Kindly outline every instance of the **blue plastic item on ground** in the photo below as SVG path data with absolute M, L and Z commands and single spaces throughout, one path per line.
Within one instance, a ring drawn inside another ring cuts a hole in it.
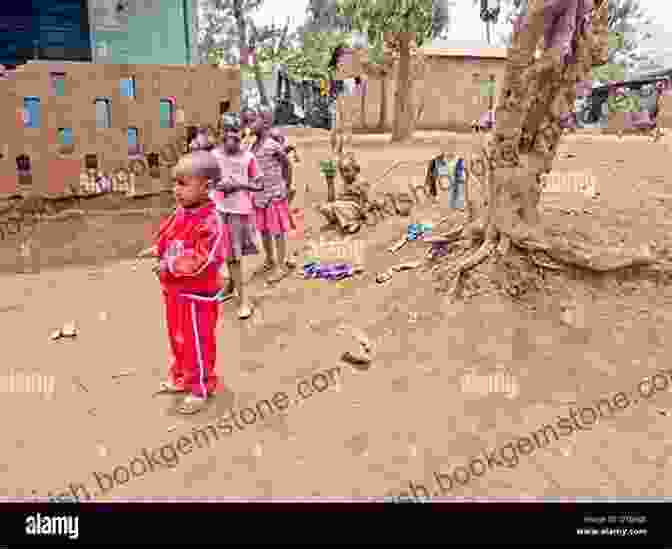
M 407 231 L 407 240 L 416 240 L 420 239 L 429 234 L 431 234 L 432 228 L 432 224 L 409 224 Z
M 303 265 L 304 278 L 316 279 L 335 280 L 343 279 L 353 275 L 354 271 L 353 267 L 348 264 L 321 264 L 317 262 L 311 262 Z

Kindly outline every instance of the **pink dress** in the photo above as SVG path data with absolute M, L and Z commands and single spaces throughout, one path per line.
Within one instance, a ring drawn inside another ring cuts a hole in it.
M 284 148 L 269 136 L 259 146 L 252 149 L 257 160 L 262 177 L 263 190 L 254 193 L 253 198 L 256 217 L 256 229 L 265 236 L 275 236 L 286 235 L 291 229 L 290 217 L 287 190 L 287 184 L 283 176 L 281 163 L 275 156 L 284 154 Z
M 250 190 L 242 190 L 227 194 L 215 189 L 210 195 L 229 232 L 231 247 L 231 257 L 236 258 L 243 256 L 258 254 L 259 251 L 256 244 L 257 235 L 255 221 L 255 213 Z M 232 179 L 235 183 L 245 184 L 258 176 L 257 164 L 254 156 L 248 150 L 236 155 L 229 155 L 219 148 L 212 151 L 222 170 L 222 180 Z

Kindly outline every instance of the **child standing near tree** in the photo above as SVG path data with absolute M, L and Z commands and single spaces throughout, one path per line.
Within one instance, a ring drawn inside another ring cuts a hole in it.
M 268 278 L 269 283 L 277 282 L 286 276 L 288 271 L 287 256 L 287 236 L 291 228 L 287 182 L 283 175 L 288 174 L 290 169 L 286 149 L 271 137 L 273 118 L 272 112 L 267 109 L 260 112 L 255 122 L 256 141 L 251 150 L 257 160 L 262 176 L 262 189 L 254 194 L 254 201 L 257 228 L 261 235 L 264 251 L 266 256 L 263 271 L 271 273 Z M 277 258 L 274 254 L 277 250 Z
M 222 177 L 215 185 L 211 195 L 217 206 L 217 210 L 229 231 L 231 244 L 231 254 L 227 261 L 231 278 L 230 285 L 224 292 L 236 290 L 239 300 L 238 315 L 240 319 L 247 319 L 252 315 L 253 309 L 244 287 L 242 264 L 242 257 L 258 254 L 258 249 L 255 243 L 256 237 L 255 211 L 251 193 L 261 189 L 256 161 L 253 154 L 243 149 L 240 118 L 237 114 L 228 113 L 222 116 L 222 145 L 213 150 L 213 155 L 218 159 Z

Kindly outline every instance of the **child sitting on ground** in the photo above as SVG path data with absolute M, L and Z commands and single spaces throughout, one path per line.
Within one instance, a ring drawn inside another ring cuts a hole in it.
M 360 166 L 352 153 L 347 153 L 338 161 L 337 166 L 344 183 L 344 189 L 334 202 L 325 202 L 316 206 L 316 210 L 325 217 L 328 223 L 337 225 L 342 233 L 352 234 L 358 232 L 363 222 L 367 220 L 367 216 L 371 216 L 375 205 L 369 200 L 370 185 L 364 180 L 360 178 Z
M 169 379 L 160 385 L 160 392 L 189 394 L 177 411 L 183 414 L 192 414 L 204 408 L 206 399 L 215 392 L 218 382 L 216 371 L 216 341 L 215 332 L 218 316 L 217 294 L 219 289 L 219 270 L 224 260 L 229 254 L 229 242 L 228 233 L 216 213 L 215 206 L 208 198 L 209 181 L 220 179 L 220 171 L 217 161 L 210 153 L 200 151 L 182 157 L 174 169 L 174 192 L 177 205 L 176 211 L 161 224 L 155 246 L 152 251 L 160 259 L 154 270 L 160 281 L 166 305 L 167 326 L 172 353 L 172 361 L 169 371 Z

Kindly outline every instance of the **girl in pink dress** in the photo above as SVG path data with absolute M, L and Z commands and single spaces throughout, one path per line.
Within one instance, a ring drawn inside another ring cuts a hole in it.
M 288 271 L 287 258 L 287 235 L 291 228 L 287 184 L 283 175 L 289 171 L 289 162 L 285 148 L 270 136 L 274 115 L 268 110 L 263 110 L 256 119 L 254 128 L 257 139 L 250 150 L 256 158 L 261 174 L 262 189 L 254 193 L 253 197 L 256 217 L 257 230 L 261 233 L 262 243 L 266 257 L 263 269 L 270 273 L 268 283 L 278 282 L 286 276 Z M 277 259 L 273 254 L 277 248 Z
M 232 252 L 227 261 L 231 280 L 229 291 L 236 290 L 239 300 L 239 319 L 246 319 L 252 315 L 253 310 L 244 288 L 241 261 L 243 256 L 258 254 L 258 249 L 255 243 L 256 238 L 255 213 L 251 193 L 262 189 L 259 180 L 259 174 L 254 155 L 242 148 L 240 119 L 235 113 L 227 113 L 222 119 L 222 145 L 211 152 L 218 161 L 223 176 L 215 185 L 211 197 L 216 204 L 217 210 L 229 232 Z

